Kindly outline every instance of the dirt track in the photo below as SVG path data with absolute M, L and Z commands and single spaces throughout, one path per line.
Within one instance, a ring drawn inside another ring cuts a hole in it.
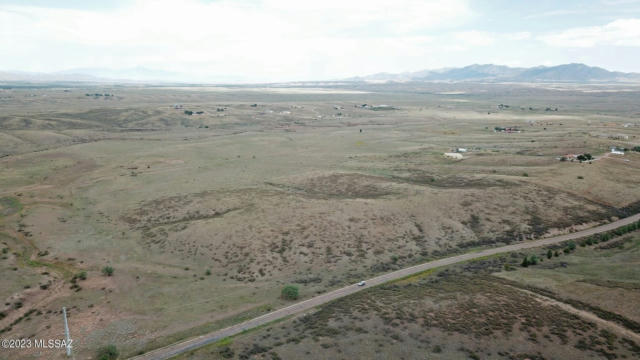
M 331 301 L 354 293 L 369 287 L 378 285 L 395 280 L 431 269 L 501 253 L 516 251 L 559 243 L 588 236 L 613 229 L 640 220 L 640 213 L 632 216 L 604 225 L 569 234 L 527 242 L 514 244 L 450 257 L 432 261 L 395 271 L 366 280 L 366 286 L 361 287 L 354 285 L 347 286 L 274 311 L 247 321 L 188 340 L 151 351 L 147 353 L 131 358 L 137 360 L 152 360 L 168 359 L 179 354 L 213 343 L 219 340 L 242 332 L 313 308 Z
M 526 290 L 518 288 L 514 288 L 517 290 L 526 293 L 530 295 L 543 304 L 552 306 L 556 306 L 567 312 L 580 316 L 588 321 L 596 323 L 601 326 L 602 326 L 619 335 L 626 337 L 640 343 L 640 334 L 626 328 L 612 321 L 603 319 L 592 313 L 584 310 L 578 309 L 566 303 Z

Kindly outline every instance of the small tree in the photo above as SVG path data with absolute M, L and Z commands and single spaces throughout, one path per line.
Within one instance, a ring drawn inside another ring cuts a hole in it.
M 550 259 L 552 258 L 553 254 L 551 249 L 550 248 L 547 252 L 547 258 Z
M 299 295 L 299 290 L 297 286 L 291 285 L 287 285 L 282 289 L 281 293 L 281 297 L 286 300 L 294 300 L 298 299 Z
M 114 272 L 114 268 L 111 266 L 106 266 L 102 268 L 102 273 L 107 276 L 112 276 Z
M 559 252 L 557 250 L 554 252 L 554 256 L 557 257 L 559 256 Z
M 527 257 L 525 256 L 521 264 L 522 267 L 528 267 L 529 265 L 529 261 Z
M 576 248 L 576 243 L 573 241 L 569 241 L 568 245 L 568 249 L 571 251 L 575 250 Z
M 97 360 L 114 360 L 118 358 L 119 354 L 119 353 L 115 345 L 108 345 L 99 349 L 97 355 Z

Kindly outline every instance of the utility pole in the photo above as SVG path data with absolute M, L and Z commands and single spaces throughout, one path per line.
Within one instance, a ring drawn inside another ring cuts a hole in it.
M 69 330 L 67 318 L 66 306 L 61 309 L 63 310 L 64 324 L 65 329 L 66 347 L 66 351 L 67 357 L 71 357 L 71 348 Z

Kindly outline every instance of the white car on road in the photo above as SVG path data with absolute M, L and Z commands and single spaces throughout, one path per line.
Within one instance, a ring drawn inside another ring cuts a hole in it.
M 366 282 L 365 281 L 361 281 L 357 283 L 358 286 L 362 286 L 366 285 Z

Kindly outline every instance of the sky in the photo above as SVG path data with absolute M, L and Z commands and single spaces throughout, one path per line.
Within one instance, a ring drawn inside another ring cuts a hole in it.
M 253 0 L 241 1 L 219 0 L 113 0 L 107 1 L 67 0 L 46 1 L 0 0 L 0 71 L 57 72 L 81 69 L 119 69 L 142 68 L 157 70 L 158 76 L 178 76 L 189 81 L 227 81 L 250 82 L 328 80 L 384 72 L 394 73 L 489 63 L 523 67 L 577 62 L 617 71 L 640 72 L 640 0 L 596 0 L 592 1 L 506 0 L 329 0 L 315 1 L 293 0 Z

